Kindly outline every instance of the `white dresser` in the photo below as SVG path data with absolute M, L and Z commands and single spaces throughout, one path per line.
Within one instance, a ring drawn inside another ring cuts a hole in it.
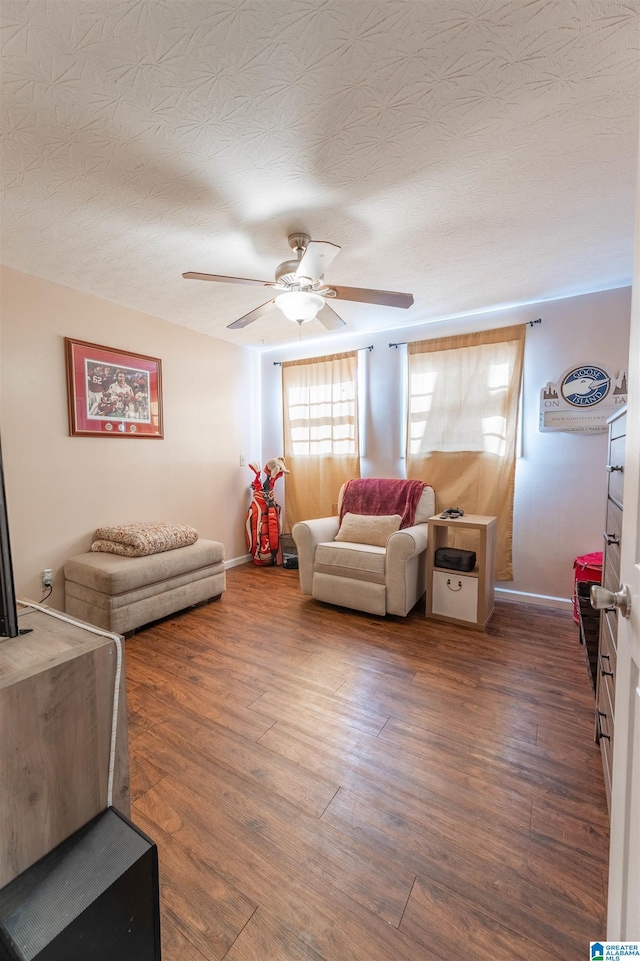
M 624 463 L 626 435 L 626 407 L 609 418 L 608 455 L 606 469 L 608 473 L 608 487 L 605 520 L 603 568 L 603 588 L 613 592 L 617 592 L 620 584 L 620 546 L 623 506 Z M 607 799 L 610 808 L 611 796 L 613 745 L 615 721 L 615 691 L 617 656 L 617 610 L 612 607 L 601 610 L 597 670 L 596 697 L 596 739 L 600 745 Z

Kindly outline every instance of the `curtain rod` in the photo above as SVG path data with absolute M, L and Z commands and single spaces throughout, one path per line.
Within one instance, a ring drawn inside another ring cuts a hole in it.
M 358 348 L 357 350 L 363 350 L 372 351 L 374 348 L 373 344 L 362 348 Z M 273 362 L 274 367 L 275 366 L 281 366 L 283 362 Z
M 390 348 L 395 348 L 406 345 L 409 342 L 398 342 L 396 343 L 389 343 L 388 346 Z M 538 317 L 538 319 L 530 321 L 525 322 L 531 327 L 538 324 L 542 324 L 542 319 Z

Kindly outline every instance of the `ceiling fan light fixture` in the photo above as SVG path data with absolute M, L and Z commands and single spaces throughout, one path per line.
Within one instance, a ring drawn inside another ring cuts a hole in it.
M 290 291 L 275 297 L 275 303 L 288 319 L 294 322 L 301 323 L 314 319 L 324 305 L 324 297 L 309 291 Z

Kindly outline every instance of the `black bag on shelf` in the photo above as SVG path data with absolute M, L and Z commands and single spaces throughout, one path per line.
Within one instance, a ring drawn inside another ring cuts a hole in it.
M 436 549 L 434 561 L 436 567 L 454 571 L 469 572 L 473 570 L 476 564 L 476 553 L 471 551 L 446 547 Z

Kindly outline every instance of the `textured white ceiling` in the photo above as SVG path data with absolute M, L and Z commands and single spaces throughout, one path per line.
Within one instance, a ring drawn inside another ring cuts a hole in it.
M 640 78 L 640 6 L 636 0 L 323 0 L 95 0 L 2 0 L 2 261 L 10 266 L 245 346 L 266 347 L 298 340 L 298 329 L 276 310 L 243 330 L 229 331 L 225 326 L 271 297 L 260 288 L 182 280 L 187 270 L 272 280 L 275 266 L 290 256 L 286 235 L 296 229 L 343 247 L 325 278 L 334 284 L 411 291 L 416 303 L 408 311 L 343 302 L 333 304 L 352 331 L 380 330 L 463 312 L 620 286 L 631 282 Z M 303 328 L 304 338 L 326 333 L 315 320 Z

